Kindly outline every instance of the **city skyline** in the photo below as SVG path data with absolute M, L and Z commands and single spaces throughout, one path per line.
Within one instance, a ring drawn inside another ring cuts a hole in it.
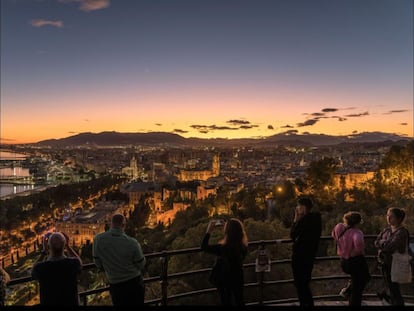
M 293 130 L 303 133 L 346 135 L 368 131 L 380 131 L 413 137 L 413 2 L 408 0 L 318 1 L 196 1 L 31 0 L 1 0 L 1 129 L 0 142 L 7 144 L 28 143 L 54 138 L 62 138 L 85 132 L 171 132 L 186 137 L 215 138 L 250 138 L 265 137 Z

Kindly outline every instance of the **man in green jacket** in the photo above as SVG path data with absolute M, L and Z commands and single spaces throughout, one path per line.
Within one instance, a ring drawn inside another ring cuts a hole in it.
M 93 256 L 95 264 L 99 269 L 105 271 L 107 277 L 110 285 L 110 293 L 112 300 L 114 306 L 139 306 L 144 304 L 144 298 L 145 290 L 143 278 L 143 273 L 146 261 L 140 245 L 137 240 L 126 235 L 124 231 L 126 223 L 125 217 L 121 214 L 116 214 L 112 217 L 111 228 L 107 231 L 96 235 L 93 242 Z

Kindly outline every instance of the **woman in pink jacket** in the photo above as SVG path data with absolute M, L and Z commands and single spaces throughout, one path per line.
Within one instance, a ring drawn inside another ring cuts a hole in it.
M 365 256 L 365 249 L 364 234 L 358 227 L 363 221 L 359 212 L 351 211 L 344 214 L 343 219 L 343 223 L 338 223 L 333 229 L 331 234 L 337 245 L 337 253 L 341 260 L 341 267 L 343 271 L 351 276 L 349 303 L 350 306 L 361 306 L 362 300 L 362 294 L 365 287 L 371 277 L 369 271 Z

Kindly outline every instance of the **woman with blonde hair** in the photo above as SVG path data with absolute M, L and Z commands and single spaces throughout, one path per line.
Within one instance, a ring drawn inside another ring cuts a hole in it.
M 401 253 L 405 252 L 409 242 L 409 232 L 402 224 L 405 218 L 405 211 L 397 207 L 389 207 L 386 216 L 388 226 L 381 231 L 374 242 L 375 247 L 378 249 L 378 261 L 383 277 L 385 288 L 384 292 L 378 293 L 378 297 L 387 301 L 395 306 L 404 306 L 404 301 L 400 291 L 400 287 L 399 283 L 393 282 L 391 280 L 391 274 L 392 254 L 397 251 Z
M 216 284 L 222 305 L 231 305 L 240 306 L 244 305 L 244 299 L 243 290 L 244 284 L 243 261 L 247 254 L 248 240 L 244 227 L 241 221 L 235 218 L 231 218 L 226 222 L 223 220 L 213 220 L 209 222 L 207 229 L 201 244 L 201 249 L 206 252 L 217 256 L 216 261 L 219 257 L 225 264 L 224 267 L 222 284 Z M 224 226 L 224 238 L 217 244 L 209 245 L 210 235 L 214 228 L 218 228 Z
M 337 253 L 341 260 L 341 267 L 343 271 L 351 276 L 349 302 L 349 306 L 361 306 L 363 290 L 371 277 L 369 271 L 365 256 L 365 249 L 364 234 L 358 227 L 362 222 L 362 218 L 359 212 L 351 211 L 344 214 L 343 219 L 343 223 L 338 223 L 333 229 L 331 234 L 337 245 Z

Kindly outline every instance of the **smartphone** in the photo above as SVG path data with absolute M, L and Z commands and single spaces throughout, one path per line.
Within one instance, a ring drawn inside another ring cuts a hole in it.
M 226 222 L 222 219 L 218 219 L 220 220 L 216 220 L 215 225 L 216 226 L 223 226 L 225 223 Z

